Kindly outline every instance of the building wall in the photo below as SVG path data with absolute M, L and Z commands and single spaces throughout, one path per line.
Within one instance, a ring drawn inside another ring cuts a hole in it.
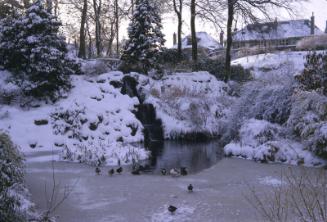
M 293 38 L 278 39 L 266 40 L 262 40 L 242 41 L 237 41 L 233 42 L 233 48 L 235 49 L 247 47 L 246 48 L 256 47 L 263 48 L 274 48 L 291 47 L 296 45 L 298 41 L 299 41 L 305 37 L 295 37 Z

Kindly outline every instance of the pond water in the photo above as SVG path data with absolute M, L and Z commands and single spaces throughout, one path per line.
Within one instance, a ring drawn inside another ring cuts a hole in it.
M 189 173 L 196 173 L 208 168 L 215 164 L 224 157 L 223 149 L 217 140 L 206 142 L 192 142 L 170 141 L 166 141 L 163 143 L 154 143 L 150 144 L 149 149 L 151 153 L 149 160 L 143 162 L 142 164 L 148 164 L 150 167 L 152 172 L 156 174 L 160 173 L 160 170 L 164 168 L 164 169 L 169 170 L 173 168 L 179 169 L 182 167 L 186 167 Z

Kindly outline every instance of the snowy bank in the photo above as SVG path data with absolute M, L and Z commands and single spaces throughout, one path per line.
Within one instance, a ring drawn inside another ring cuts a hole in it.
M 3 105 L 0 106 L 0 128 L 8 133 L 16 144 L 25 152 L 42 151 L 46 150 L 59 149 L 63 151 L 61 155 L 62 159 L 66 159 L 94 164 L 102 163 L 107 164 L 116 164 L 119 159 L 123 162 L 129 162 L 133 159 L 138 160 L 144 159 L 148 157 L 148 152 L 141 147 L 131 144 L 143 140 L 142 125 L 136 118 L 133 113 L 135 106 L 139 103 L 137 98 L 131 98 L 126 95 L 122 95 L 119 90 L 111 85 L 110 81 L 120 78 L 124 75 L 119 72 L 112 72 L 95 77 L 79 76 L 72 76 L 72 83 L 74 87 L 66 99 L 63 99 L 53 105 L 44 105 L 38 108 L 32 108 L 28 110 L 24 110 L 18 107 Z
M 300 143 L 288 139 L 283 137 L 284 133 L 282 127 L 276 124 L 272 124 L 264 120 L 249 119 L 243 124 L 239 132 L 239 140 L 230 143 L 224 147 L 225 154 L 228 156 L 235 156 L 262 162 L 279 162 L 296 165 L 299 164 L 303 164 L 311 166 L 320 164 L 323 162 L 317 158 L 309 151 L 304 149 L 304 146 Z

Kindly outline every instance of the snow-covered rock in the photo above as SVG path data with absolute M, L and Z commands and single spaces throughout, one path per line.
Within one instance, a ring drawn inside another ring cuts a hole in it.
M 234 98 L 228 95 L 229 86 L 222 81 L 218 81 L 215 77 L 207 72 L 195 72 L 193 73 L 177 73 L 165 77 L 161 80 L 153 80 L 143 76 L 133 75 L 138 79 L 140 91 L 145 95 L 145 103 L 150 103 L 155 105 L 157 117 L 161 119 L 163 124 L 165 136 L 166 139 L 182 138 L 192 134 L 201 134 L 207 137 L 219 136 L 221 129 L 220 121 L 225 117 Z

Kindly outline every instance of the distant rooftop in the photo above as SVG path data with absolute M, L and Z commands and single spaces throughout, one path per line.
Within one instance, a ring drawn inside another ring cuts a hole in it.
M 215 39 L 206 32 L 198 32 L 196 33 L 198 41 L 198 46 L 200 47 L 207 48 L 211 50 L 222 48 L 222 45 Z M 190 48 L 192 47 L 191 42 L 191 35 L 188 35 L 182 39 L 182 48 Z M 177 45 L 174 45 L 173 48 L 177 48 Z
M 248 25 L 244 28 L 234 33 L 233 37 L 234 41 L 244 41 L 257 40 L 278 39 L 282 39 L 296 37 L 305 37 L 311 35 L 311 24 L 310 20 L 306 19 L 302 19 L 300 20 L 278 21 L 273 22 L 261 23 L 252 24 Z M 314 31 L 315 35 L 319 35 L 324 34 L 316 25 Z

